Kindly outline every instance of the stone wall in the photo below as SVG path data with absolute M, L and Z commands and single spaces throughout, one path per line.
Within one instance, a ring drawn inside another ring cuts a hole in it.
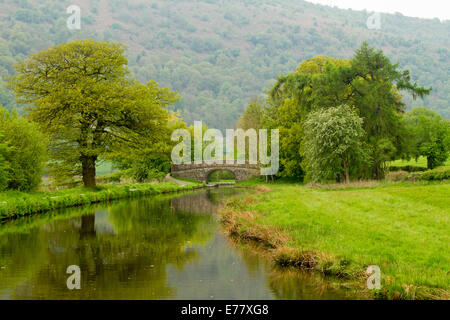
M 260 175 L 260 170 L 259 165 L 246 163 L 244 164 L 239 164 L 235 163 L 229 164 L 226 163 L 220 164 L 209 162 L 205 162 L 200 164 L 172 164 L 171 173 L 173 177 L 187 178 L 207 183 L 208 178 L 211 173 L 218 170 L 226 170 L 231 172 L 234 174 L 236 182 L 244 181 L 253 177 Z

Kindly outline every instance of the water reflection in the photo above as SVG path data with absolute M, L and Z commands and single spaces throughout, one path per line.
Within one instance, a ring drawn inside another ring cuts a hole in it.
M 173 197 L 157 197 L 117 202 L 107 206 L 98 206 L 66 210 L 13 221 L 0 226 L 0 299 L 260 299 L 345 298 L 349 291 L 337 290 L 318 277 L 304 276 L 297 272 L 288 274 L 274 270 L 267 261 L 247 250 L 238 248 L 221 233 L 216 213 L 221 201 L 237 191 L 232 188 L 219 188 Z M 81 267 L 81 290 L 68 290 L 66 286 L 66 267 L 76 264 Z

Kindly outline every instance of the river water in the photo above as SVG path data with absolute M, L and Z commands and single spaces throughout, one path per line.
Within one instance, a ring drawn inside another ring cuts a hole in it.
M 341 284 L 324 279 L 320 276 L 298 271 L 277 269 L 265 258 L 250 249 L 235 244 L 221 231 L 218 211 L 221 200 L 241 191 L 231 188 L 215 188 L 181 195 L 159 196 L 114 202 L 109 204 L 62 210 L 15 220 L 0 225 L 0 299 L 342 299 L 355 298 L 356 293 Z M 80 289 L 69 290 L 66 283 L 69 276 L 66 269 L 72 265 L 80 266 Z

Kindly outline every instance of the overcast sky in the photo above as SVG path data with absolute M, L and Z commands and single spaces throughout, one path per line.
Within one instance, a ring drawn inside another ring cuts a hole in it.
M 406 16 L 426 18 L 438 18 L 442 20 L 450 20 L 450 0 L 425 0 L 421 1 L 415 0 L 305 0 L 310 2 L 324 4 L 346 9 L 351 8 L 355 10 L 364 10 L 385 13 L 390 13 L 399 12 Z

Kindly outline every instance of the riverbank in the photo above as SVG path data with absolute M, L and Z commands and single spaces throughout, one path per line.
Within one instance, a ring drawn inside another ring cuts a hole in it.
M 448 275 L 450 268 L 449 246 L 450 214 L 450 182 L 444 181 L 439 183 L 405 183 L 356 185 L 346 188 L 320 188 L 287 183 L 267 184 L 255 187 L 256 192 L 229 200 L 222 212 L 223 224 L 230 235 L 244 241 L 258 242 L 264 248 L 275 264 L 282 266 L 292 266 L 342 278 L 353 279 L 363 287 L 367 278 L 365 271 L 369 265 L 378 265 L 381 270 L 381 289 L 373 292 L 374 298 L 393 299 L 450 299 L 450 281 Z M 255 186 L 254 181 L 245 185 Z
M 174 182 L 160 182 L 162 183 L 146 184 L 116 185 L 107 185 L 99 186 L 97 190 L 81 188 L 75 188 L 63 190 L 28 193 L 13 191 L 9 191 L 0 193 L 0 220 L 5 220 L 27 215 L 45 212 L 51 210 L 69 207 L 73 207 L 113 200 L 175 192 L 191 190 L 202 187 L 202 184 L 193 184 L 181 185 Z

